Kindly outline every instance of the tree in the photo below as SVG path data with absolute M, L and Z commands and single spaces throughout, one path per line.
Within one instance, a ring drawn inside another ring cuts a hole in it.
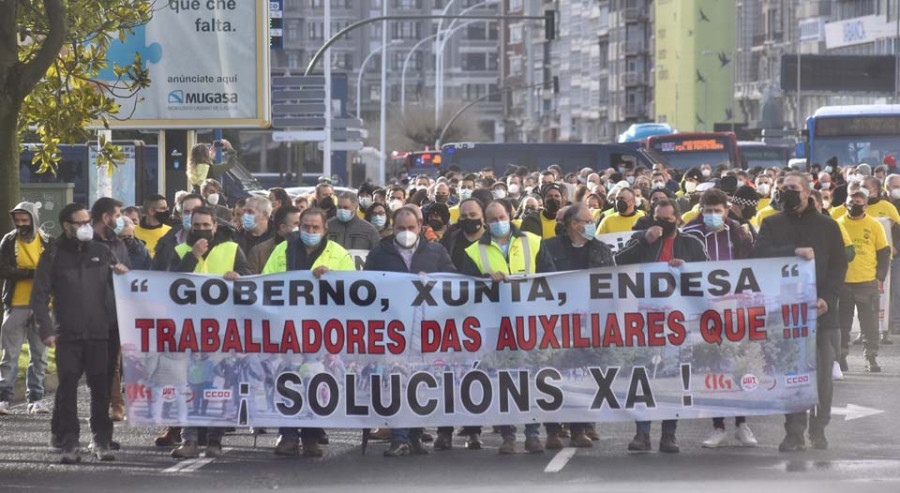
M 436 126 L 434 120 L 434 107 L 427 105 L 417 105 L 408 107 L 405 115 L 396 110 L 388 113 L 387 137 L 386 142 L 389 153 L 393 151 L 403 151 L 420 150 L 433 147 L 444 126 L 463 104 L 457 103 L 449 103 L 444 108 Z M 471 108 L 455 121 L 445 135 L 444 142 L 475 141 L 485 141 L 488 137 L 480 130 L 477 108 Z M 378 119 L 376 118 L 367 128 L 368 133 L 367 146 L 379 147 L 379 136 Z
M 82 143 L 90 138 L 89 123 L 100 122 L 104 124 L 119 113 L 120 107 L 115 98 L 136 98 L 137 91 L 149 85 L 148 72 L 137 54 L 132 64 L 112 67 L 117 78 L 113 81 L 95 80 L 101 70 L 107 68 L 106 54 L 113 39 L 123 40 L 134 28 L 149 21 L 152 14 L 152 0 L 0 0 L 0 211 L 0 231 L 8 231 L 10 219 L 6 213 L 19 199 L 19 157 L 23 137 L 29 133 L 42 144 L 33 161 L 41 173 L 54 172 L 59 158 L 58 143 Z M 102 142 L 97 165 L 108 165 L 111 171 L 121 156 L 119 149 L 108 142 Z

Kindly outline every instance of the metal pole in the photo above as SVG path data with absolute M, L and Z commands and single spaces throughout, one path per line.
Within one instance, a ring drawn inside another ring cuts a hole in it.
M 407 67 L 413 53 L 420 48 L 422 44 L 437 37 L 437 33 L 436 33 L 418 41 L 409 51 L 405 57 L 401 72 L 401 113 L 405 115 L 406 95 L 405 84 Z M 478 21 L 469 21 L 451 30 L 447 36 L 451 36 L 460 29 Z
M 797 129 L 798 140 L 802 134 L 801 111 L 802 92 L 801 89 L 801 46 L 799 29 L 797 29 L 797 40 L 796 44 L 797 58 L 797 101 L 795 111 L 795 118 Z M 794 3 L 794 17 L 797 18 L 799 7 L 799 0 Z
M 381 51 L 383 46 L 380 45 L 369 53 L 364 59 L 360 67 L 358 76 L 357 85 L 356 115 L 356 117 L 361 119 L 361 97 L 362 79 L 366 65 L 373 56 Z M 393 40 L 388 45 L 400 44 L 403 41 L 397 40 Z
M 325 96 L 325 140 L 323 144 L 323 176 L 330 179 L 332 174 L 332 106 L 331 67 L 330 49 L 326 49 L 324 56 Z M 326 0 L 324 7 L 324 36 L 327 40 L 331 38 L 331 4 L 330 0 Z
M 387 85 L 387 65 L 388 61 L 387 54 L 387 33 L 390 25 L 388 21 L 383 24 L 382 35 L 381 64 L 381 93 L 380 102 L 380 140 L 379 147 L 380 151 L 379 162 L 379 184 L 386 184 L 386 155 L 387 151 L 386 146 L 386 99 L 389 95 L 389 91 Z M 388 0 L 382 0 L 382 16 L 387 17 L 388 4 Z
M 435 125 L 439 123 L 440 114 L 442 87 L 442 77 L 443 59 L 441 37 L 442 33 L 443 17 L 439 21 L 435 37 L 435 94 L 434 98 L 435 108 Z M 451 7 L 455 2 L 455 0 L 450 0 L 442 11 L 442 15 L 446 15 Z

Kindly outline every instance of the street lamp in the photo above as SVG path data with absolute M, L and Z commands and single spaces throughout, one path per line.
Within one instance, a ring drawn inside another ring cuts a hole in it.
M 435 104 L 435 116 L 434 114 L 435 125 L 437 125 L 440 117 L 439 100 L 438 90 L 439 86 L 439 68 L 442 63 L 442 59 L 440 37 L 443 25 L 443 18 L 441 18 L 438 23 L 437 29 L 435 35 L 434 51 L 435 59 Z M 442 12 L 443 17 L 448 14 L 449 10 L 456 0 L 450 0 L 447 4 Z
M 406 99 L 405 82 L 405 75 L 407 67 L 413 53 L 421 47 L 424 43 L 437 37 L 439 33 L 435 33 L 417 42 L 408 52 L 404 61 L 401 72 L 401 113 L 405 114 Z M 452 29 L 447 35 L 448 38 L 461 29 L 468 26 L 473 23 L 479 21 L 468 21 Z
M 384 45 L 380 45 L 370 52 L 364 59 L 360 67 L 358 77 L 357 84 L 356 107 L 356 117 L 361 119 L 361 97 L 362 79 L 366 65 L 373 56 L 381 51 Z M 403 43 L 403 40 L 391 40 L 386 46 L 390 46 Z M 386 63 L 386 60 L 382 60 L 382 63 Z M 383 87 L 381 91 L 385 91 Z M 382 80 L 382 85 L 385 83 Z

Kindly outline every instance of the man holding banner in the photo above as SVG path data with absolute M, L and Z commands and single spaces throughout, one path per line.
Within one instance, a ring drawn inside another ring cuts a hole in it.
M 686 262 L 701 262 L 709 260 L 704 245 L 694 236 L 679 234 L 678 227 L 681 215 L 676 202 L 669 200 L 659 200 L 654 211 L 654 224 L 646 231 L 637 232 L 623 249 L 617 253 L 615 260 L 618 265 L 627 265 L 651 262 L 668 262 L 671 268 L 679 268 Z M 628 446 L 628 451 L 644 453 L 651 451 L 650 433 L 651 421 L 637 421 L 636 426 L 636 435 Z M 659 446 L 660 453 L 678 453 L 680 450 L 675 437 L 677 426 L 677 420 L 663 420 L 662 425 L 662 434 Z
M 828 370 L 836 359 L 835 348 L 840 337 L 837 318 L 839 296 L 844 282 L 848 264 L 840 230 L 836 222 L 817 211 L 811 197 L 811 183 L 805 174 L 793 172 L 786 175 L 778 195 L 778 200 L 783 211 L 768 217 L 762 221 L 754 252 L 756 258 L 796 255 L 808 260 L 815 260 L 816 273 L 817 305 L 816 355 L 818 403 L 809 417 L 809 435 L 813 448 L 826 449 L 828 445 L 824 430 L 830 420 L 833 391 L 832 373 Z M 780 452 L 804 451 L 806 444 L 804 434 L 807 428 L 807 410 L 786 415 L 786 436 L 779 446 Z
M 327 212 L 318 208 L 311 208 L 303 211 L 300 217 L 300 238 L 290 238 L 276 247 L 263 270 L 263 274 L 303 270 L 311 270 L 317 279 L 331 270 L 340 271 L 356 271 L 355 264 L 349 253 L 342 247 L 336 243 L 327 239 Z M 302 440 L 304 457 L 321 457 L 323 453 L 318 442 L 324 438 L 324 430 L 320 428 L 279 428 L 279 436 L 274 452 L 277 456 L 299 456 L 299 445 Z

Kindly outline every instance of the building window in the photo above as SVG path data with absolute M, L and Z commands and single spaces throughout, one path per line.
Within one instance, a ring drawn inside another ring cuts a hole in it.
M 300 35 L 300 23 L 297 21 L 289 21 L 286 26 L 285 37 L 288 42 L 297 42 Z
M 300 65 L 299 54 L 294 52 L 288 52 L 287 57 L 287 65 L 289 69 L 297 69 Z
M 420 9 L 422 6 L 422 0 L 393 0 L 392 5 L 393 9 Z
M 392 23 L 392 39 L 419 39 L 420 27 L 419 22 L 413 21 L 398 21 Z
M 307 23 L 307 28 L 309 40 L 324 40 L 324 22 L 319 22 L 313 21 Z
M 524 3 L 523 0 L 510 0 L 509 5 L 509 11 L 512 12 L 518 12 L 522 11 L 524 7 Z
M 523 37 L 523 28 L 522 24 L 517 24 L 509 27 L 509 35 L 510 33 L 509 39 L 511 44 L 517 44 L 522 43 Z
M 487 65 L 484 53 L 463 53 L 461 64 L 463 70 L 472 71 L 483 71 L 487 69 Z

